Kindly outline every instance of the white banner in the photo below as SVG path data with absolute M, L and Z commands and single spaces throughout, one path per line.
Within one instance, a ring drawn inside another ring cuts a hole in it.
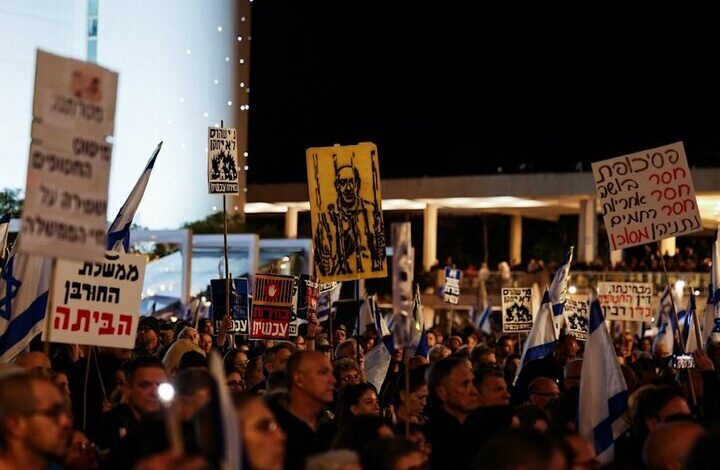
M 238 160 L 237 143 L 237 137 L 235 128 L 224 128 L 208 127 L 208 186 L 210 194 L 240 194 L 239 176 L 241 171 Z
M 458 304 L 460 295 L 460 280 L 461 282 L 462 271 L 458 269 L 454 269 L 447 267 L 444 270 L 445 274 L 444 297 L 444 303 Z
M 652 284 L 648 283 L 604 282 L 598 282 L 598 299 L 603 309 L 606 320 L 635 321 L 651 321 L 653 313 L 651 303 L 653 291 Z
M 34 115 L 22 223 L 21 251 L 49 256 L 85 260 L 101 260 L 105 251 L 107 224 L 107 199 L 112 147 L 106 139 L 113 133 L 117 74 L 95 65 L 38 52 L 34 101 Z
M 581 298 L 567 296 L 564 307 L 564 313 L 567 323 L 567 329 L 568 333 L 577 339 L 583 341 L 587 340 L 589 319 L 589 306 L 587 297 Z
M 104 261 L 99 263 L 57 260 L 50 308 L 51 316 L 51 342 L 90 345 L 131 349 L 134 348 L 145 266 L 145 257 L 138 255 L 131 255 L 112 252 L 106 252 Z
M 610 249 L 614 251 L 662 239 L 702 231 L 701 219 L 682 141 L 666 146 L 598 162 L 592 164 L 594 180 L 610 242 Z

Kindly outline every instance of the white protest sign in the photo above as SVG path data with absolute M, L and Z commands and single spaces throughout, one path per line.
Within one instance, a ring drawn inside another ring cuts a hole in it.
M 635 321 L 651 321 L 653 313 L 651 306 L 652 295 L 653 291 L 652 284 L 648 283 L 604 282 L 598 282 L 598 299 L 603 309 L 606 320 Z
M 240 194 L 240 189 L 239 178 L 240 170 L 237 151 L 237 136 L 235 128 L 224 128 L 208 127 L 208 186 L 210 194 Z
M 532 305 L 532 288 L 501 288 L 502 308 L 502 316 L 503 332 L 508 333 L 515 333 L 530 332 L 533 320 Z
M 445 275 L 444 298 L 444 303 L 458 304 L 460 293 L 460 281 L 462 273 L 460 269 L 454 269 L 447 267 L 444 269 Z
M 617 250 L 702 230 L 701 219 L 682 142 L 598 162 L 592 164 L 594 180 L 608 234 L 611 250 Z
M 135 346 L 135 340 L 138 321 L 145 266 L 145 257 L 138 255 L 131 255 L 112 252 L 106 252 L 104 261 L 98 263 L 63 260 L 59 259 L 56 264 L 55 281 L 51 290 L 52 294 L 50 310 L 52 316 L 50 324 L 52 342 L 90 345 L 131 349 Z
M 106 140 L 113 133 L 117 74 L 92 64 L 59 57 L 39 51 L 37 59 L 33 123 L 22 224 L 21 251 L 49 256 L 86 260 L 102 259 L 106 244 L 108 186 L 112 147 Z
M 571 297 L 567 297 L 564 306 L 563 312 L 567 322 L 567 330 L 569 334 L 573 336 L 578 340 L 587 341 L 589 318 L 589 307 L 587 298 Z

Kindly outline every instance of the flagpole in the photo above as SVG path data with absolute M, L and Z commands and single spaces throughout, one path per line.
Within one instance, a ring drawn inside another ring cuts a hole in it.
M 679 342 L 680 350 L 684 355 L 685 351 L 685 346 L 680 334 L 681 331 L 677 312 L 674 301 L 673 290 L 669 280 L 669 276 L 667 270 L 659 239 L 656 243 L 660 252 L 660 256 L 666 283 L 669 290 L 672 312 L 672 317 L 674 320 L 677 334 L 673 334 L 676 345 L 676 347 Z M 697 399 L 694 387 L 694 385 L 690 369 L 686 369 L 688 384 L 691 395 L 693 406 L 697 406 Z
M 53 257 L 52 260 L 51 272 L 48 291 L 47 309 L 45 316 L 45 332 L 44 353 L 50 360 L 50 349 L 52 325 L 51 323 L 52 317 L 52 302 L 53 286 L 55 281 L 56 269 L 56 262 L 57 258 Z
M 227 225 L 226 196 L 227 195 L 223 194 L 223 231 L 224 251 L 225 273 L 225 316 L 230 315 L 230 282 L 229 264 L 228 251 L 227 234 L 228 230 Z M 222 120 L 220 125 L 221 129 L 224 127 L 224 120 Z M 231 338 L 234 340 L 234 333 Z

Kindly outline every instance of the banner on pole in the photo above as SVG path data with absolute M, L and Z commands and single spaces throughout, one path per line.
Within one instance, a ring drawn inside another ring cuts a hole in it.
M 299 325 L 311 322 L 317 322 L 317 312 L 319 292 L 319 283 L 312 277 L 303 273 L 297 280 L 294 301 L 294 306 L 291 318 L 290 331 L 290 336 L 298 336 Z
M 245 278 L 231 279 L 230 308 L 230 316 L 232 320 L 232 325 L 227 332 L 245 335 L 249 333 L 248 317 L 249 307 L 248 284 L 248 279 Z M 219 332 L 226 314 L 225 307 L 226 297 L 225 293 L 226 279 L 212 279 L 211 284 L 212 318 L 214 325 L 214 330 Z
M 140 255 L 132 255 L 106 251 L 104 262 L 82 262 L 59 259 L 56 263 L 55 281 L 51 290 L 52 294 L 50 306 L 52 337 L 53 342 L 131 349 L 135 347 L 135 340 L 138 321 L 145 266 L 145 258 Z
M 673 144 L 598 162 L 592 164 L 594 180 L 610 243 L 610 249 L 614 251 L 662 239 L 702 231 L 701 219 L 682 141 Z
M 38 51 L 33 108 L 32 141 L 30 151 L 19 249 L 24 252 L 80 260 L 102 260 L 105 252 L 107 224 L 107 199 L 112 146 L 108 141 L 114 130 L 115 102 L 118 75 L 99 66 Z
M 598 282 L 598 299 L 603 310 L 604 314 L 606 320 L 633 321 L 651 321 L 653 314 L 651 303 L 653 291 L 652 284 L 648 283 L 606 282 Z
M 503 332 L 508 333 L 527 333 L 531 330 L 533 321 L 532 306 L 532 288 L 501 288 L 502 306 L 502 320 Z
M 314 260 L 318 278 L 321 282 L 352 280 L 387 276 L 385 240 L 377 147 L 371 143 L 362 143 L 357 145 L 309 148 L 306 153 L 306 158 L 313 238 Z
M 241 170 L 240 165 L 238 160 L 236 128 L 226 128 L 208 127 L 208 186 L 210 194 L 240 194 L 240 188 L 239 177 Z

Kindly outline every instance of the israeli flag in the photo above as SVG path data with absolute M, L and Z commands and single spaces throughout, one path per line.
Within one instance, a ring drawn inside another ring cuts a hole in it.
M 130 230 L 135 213 L 141 201 L 157 157 L 162 147 L 162 142 L 160 142 L 153 153 L 148 162 L 145 169 L 136 183 L 127 199 L 121 208 L 113 223 L 108 230 L 107 239 L 107 249 L 113 251 L 121 251 L 121 246 L 124 252 L 129 252 L 130 234 Z
M 709 286 L 708 300 L 706 306 L 702 329 L 702 339 L 705 345 L 709 339 L 715 342 L 720 342 L 720 332 L 715 332 L 716 317 L 718 319 L 718 307 L 720 307 L 720 247 L 717 240 L 720 236 L 720 228 L 716 236 L 716 240 L 713 244 L 712 255 L 711 282 Z
M 583 361 L 579 394 L 579 410 L 578 415 L 579 433 L 595 446 L 598 461 L 602 464 L 606 464 L 614 460 L 614 442 L 624 433 L 628 426 L 624 418 L 627 408 L 627 387 L 608 331 L 605 325 L 603 312 L 599 302 L 596 298 L 591 304 L 589 318 L 589 330 Z
M 411 325 L 411 333 L 408 348 L 415 351 L 415 355 L 427 357 L 429 350 L 425 333 L 424 317 L 420 294 L 419 285 L 416 285 L 415 295 L 413 301 L 413 317 Z
M 656 324 L 658 332 L 654 339 L 652 348 L 653 354 L 659 348 L 672 354 L 674 350 L 674 338 L 675 328 L 674 323 L 671 317 L 673 308 L 672 290 L 667 286 L 661 297 L 656 316 Z
M 540 359 L 546 356 L 554 350 L 557 343 L 557 339 L 552 306 L 549 290 L 546 288 L 539 310 L 534 320 L 527 339 L 524 344 L 522 354 L 520 367 L 518 367 L 513 384 L 517 381 L 523 366 L 530 361 Z
M 18 239 L 13 246 L 12 251 L 0 278 L 0 362 L 9 362 L 27 347 L 31 340 L 44 329 L 44 322 L 47 305 L 52 259 L 47 257 L 18 253 Z
M 691 291 L 683 323 L 682 335 L 686 353 L 692 353 L 698 349 L 702 349 L 702 345 L 698 344 L 699 323 L 696 310 L 696 305 L 695 296 L 691 289 Z
M 319 322 L 327 321 L 331 314 L 336 311 L 340 295 L 342 285 L 341 281 L 333 284 L 330 288 L 326 290 L 320 289 L 317 306 L 317 316 Z
M 212 389 L 212 398 L 209 404 L 212 410 L 212 417 L 218 420 L 213 427 L 215 434 L 214 439 L 208 440 L 216 446 L 215 453 L 219 458 L 220 469 L 227 470 L 241 468 L 242 461 L 241 454 L 241 434 L 240 423 L 235 412 L 232 396 L 227 386 L 222 360 L 216 351 L 211 351 L 209 359 L 209 372 L 214 381 Z
M 480 316 L 480 317 L 477 323 L 477 328 L 482 332 L 489 336 L 492 334 L 491 323 L 491 307 L 488 303 Z
M 377 294 L 367 296 L 360 309 L 360 319 L 359 323 L 361 331 L 356 331 L 354 335 L 359 335 L 363 333 L 367 325 L 373 324 L 377 332 L 379 339 L 392 334 L 377 304 Z
M 552 305 L 553 321 L 555 329 L 555 336 L 559 337 L 561 331 L 565 325 L 564 307 L 567 293 L 570 276 L 569 272 L 573 256 L 574 248 L 572 245 L 567 253 L 566 252 L 561 262 L 560 266 L 557 270 L 549 290 L 549 297 Z

